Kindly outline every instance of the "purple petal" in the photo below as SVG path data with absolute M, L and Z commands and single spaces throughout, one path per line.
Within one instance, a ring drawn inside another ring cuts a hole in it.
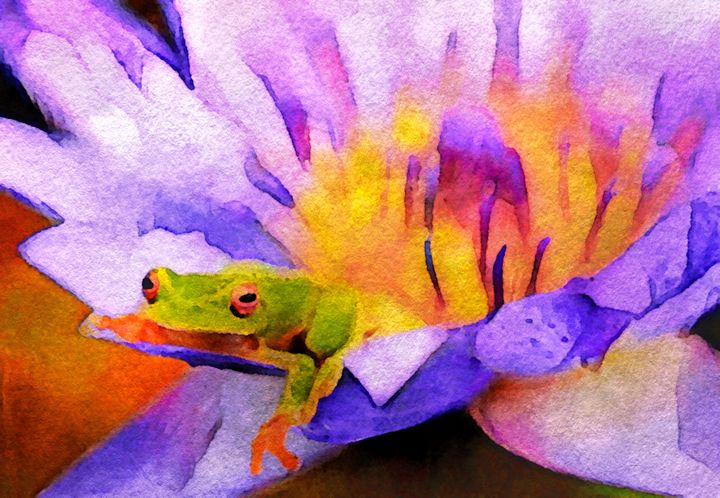
M 262 166 L 255 153 L 251 153 L 245 158 L 244 167 L 245 173 L 248 179 L 257 189 L 271 197 L 282 205 L 289 208 L 295 207 L 295 202 L 292 195 L 277 177 Z
M 627 333 L 639 339 L 646 340 L 658 335 L 690 329 L 702 315 L 716 308 L 720 300 L 720 266 L 716 265 L 682 292 L 670 298 L 666 301 L 629 325 Z
M 462 408 L 486 387 L 493 374 L 472 356 L 472 348 L 475 335 L 473 329 L 456 329 L 449 331 L 449 339 L 438 349 L 401 390 L 382 407 L 377 406 L 360 382 L 346 370 L 338 386 L 330 396 L 321 400 L 315 417 L 302 431 L 307 437 L 321 441 L 340 443 L 350 442 L 413 426 L 451 409 Z
M 299 161 L 304 165 L 311 159 L 311 154 L 310 131 L 308 124 L 308 114 L 302 105 L 301 101 L 294 95 L 290 91 L 283 88 L 273 88 L 270 79 L 263 75 L 258 75 L 262 81 L 275 104 L 282 117 Z
M 634 244 L 621 256 L 596 275 L 588 279 L 576 279 L 568 287 L 576 292 L 582 292 L 590 296 L 597 305 L 610 308 L 636 313 L 644 311 L 681 284 L 687 261 L 688 231 L 690 227 L 690 207 L 684 206 L 677 209 L 660 221 Z
M 720 261 L 720 196 L 715 193 L 710 193 L 683 206 L 676 208 L 654 226 L 622 255 L 595 276 L 588 279 L 577 279 L 569 283 L 567 289 L 587 294 L 600 306 L 639 314 L 648 312 L 684 290 Z
M 690 327 L 704 313 L 718 303 L 718 284 L 717 271 L 707 271 L 720 261 L 720 198 L 715 194 L 710 194 L 687 205 L 678 207 L 662 219 L 621 256 L 595 276 L 587 279 L 574 279 L 565 288 L 546 294 L 538 295 L 505 305 L 484 324 L 480 324 L 476 344 L 476 356 L 491 370 L 519 375 L 537 374 L 574 365 L 577 358 L 583 364 L 600 360 L 611 345 L 634 319 L 629 330 L 640 338 Z
M 488 368 L 496 372 L 517 375 L 531 375 L 549 372 L 578 358 L 585 363 L 603 354 L 629 321 L 629 314 L 599 307 L 585 295 L 572 293 L 564 288 L 554 292 L 536 295 L 504 305 L 487 323 L 478 325 L 475 352 L 478 359 Z

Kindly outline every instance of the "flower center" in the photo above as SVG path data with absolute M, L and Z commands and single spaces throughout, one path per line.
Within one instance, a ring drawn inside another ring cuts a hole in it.
M 657 219 L 677 192 L 703 131 L 703 122 L 691 117 L 682 122 L 667 145 L 652 144 L 652 112 L 630 108 L 600 109 L 571 87 L 568 65 L 558 64 L 542 84 L 521 84 L 515 79 L 495 79 L 486 95 L 476 97 L 462 88 L 462 67 L 449 57 L 441 83 L 427 90 L 407 88 L 398 93 L 394 121 L 388 130 L 358 124 L 339 150 L 314 145 L 309 168 L 316 182 L 296 196 L 298 214 L 308 233 L 283 240 L 306 268 L 328 279 L 342 281 L 364 291 L 386 293 L 430 323 L 475 321 L 506 302 L 534 293 L 555 290 L 573 277 L 591 275 L 618 256 Z M 614 99 L 611 88 L 604 97 L 606 102 Z

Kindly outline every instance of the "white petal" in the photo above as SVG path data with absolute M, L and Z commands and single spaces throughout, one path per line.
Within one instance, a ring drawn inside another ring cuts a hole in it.
M 0 119 L 0 185 L 13 190 L 22 195 L 38 206 L 45 204 L 61 216 L 84 220 L 94 218 L 96 211 L 93 189 L 87 180 L 82 177 L 80 167 L 62 147 L 52 140 L 43 131 L 10 120 Z
M 400 334 L 370 340 L 358 349 L 348 353 L 344 360 L 345 365 L 367 390 L 376 405 L 381 406 L 385 404 L 415 373 L 427 360 L 448 338 L 448 330 L 438 327 L 425 327 Z M 392 364 L 392 368 L 387 367 Z
M 120 108 L 109 101 L 98 92 L 96 85 L 76 50 L 64 39 L 56 35 L 34 31 L 30 33 L 21 51 L 17 56 L 16 66 L 19 78 L 23 83 L 29 94 L 37 99 L 44 113 L 51 116 L 62 128 L 99 147 L 112 152 L 116 155 L 131 158 L 136 156 L 140 147 L 140 139 L 137 127 L 132 118 Z
M 498 443 L 514 452 L 551 469 L 602 482 L 676 496 L 714 496 L 708 491 L 720 489 L 720 474 L 687 454 L 679 446 L 680 427 L 678 395 L 681 373 L 694 361 L 699 361 L 697 350 L 708 347 L 698 338 L 682 339 L 664 336 L 640 343 L 620 341 L 613 346 L 599 370 L 580 369 L 551 377 L 535 379 L 513 379 L 508 390 L 501 384 L 479 400 L 471 412 L 486 432 Z M 717 376 L 717 361 L 710 352 L 704 367 Z
M 239 30 L 243 30 L 247 26 L 244 19 L 262 18 L 262 5 L 246 4 L 238 5 L 231 2 L 187 1 L 177 3 L 184 19 L 184 30 L 190 54 L 191 68 L 198 92 L 213 109 L 231 117 L 246 133 L 246 139 L 250 142 L 265 166 L 287 186 L 291 189 L 303 174 L 281 116 L 260 78 L 248 67 L 243 57 L 243 51 L 235 47 L 241 42 Z
M 168 266 L 183 272 L 197 271 L 208 272 L 217 271 L 229 262 L 229 257 L 217 249 L 207 245 L 201 233 L 174 235 L 157 229 L 141 237 L 137 235 L 137 229 L 133 226 L 82 224 L 68 222 L 60 226 L 41 232 L 24 243 L 21 251 L 28 261 L 59 284 L 73 293 L 99 313 L 117 314 L 134 312 L 142 298 L 139 283 L 150 268 Z

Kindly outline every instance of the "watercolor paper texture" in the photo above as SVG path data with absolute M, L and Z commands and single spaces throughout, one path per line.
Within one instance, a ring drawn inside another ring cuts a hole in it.
M 695 497 L 720 496 L 720 365 L 715 347 L 720 346 L 720 146 L 717 117 L 720 110 L 720 7 L 715 2 L 538 0 L 275 2 L 216 1 L 0 0 L 0 185 L 4 191 L 3 260 L 1 348 L 3 492 L 11 496 L 239 496 L 336 457 L 346 444 L 410 428 L 452 411 L 463 411 L 498 445 L 543 467 L 593 482 L 653 493 Z M 57 309 L 73 333 L 59 336 L 50 321 L 45 331 L 25 309 L 34 289 L 63 296 Z M 22 202 L 50 220 L 26 225 Z M 64 453 L 57 446 L 74 430 L 77 447 Z M 35 453 L 44 466 L 25 469 Z M 538 497 L 555 494 L 537 483 Z M 13 257 L 16 248 L 33 271 Z M 82 408 L 103 401 L 109 408 Z

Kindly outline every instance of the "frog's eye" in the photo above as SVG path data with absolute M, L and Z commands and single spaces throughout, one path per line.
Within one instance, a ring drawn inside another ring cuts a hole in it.
M 259 304 L 259 296 L 257 287 L 251 283 L 246 283 L 238 286 L 232 291 L 229 308 L 234 315 L 240 318 L 245 318 L 254 312 Z
M 152 304 L 157 298 L 159 290 L 160 284 L 159 279 L 155 270 L 152 270 L 146 274 L 142 281 L 142 286 L 143 294 L 148 303 Z

